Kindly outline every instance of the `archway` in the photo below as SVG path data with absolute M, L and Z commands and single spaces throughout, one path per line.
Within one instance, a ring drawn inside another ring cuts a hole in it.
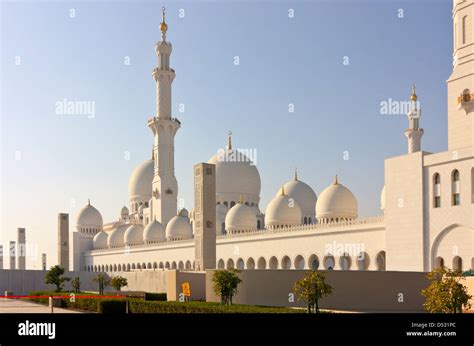
M 304 269 L 305 266 L 305 262 L 303 256 L 299 255 L 295 258 L 294 263 L 295 270 L 296 269 L 300 269 L 300 270 Z
M 317 270 L 318 269 L 320 264 L 319 259 L 317 256 L 317 255 L 314 254 L 310 256 L 308 260 L 308 265 L 309 269 L 313 270 Z
M 225 263 L 223 259 L 221 259 L 218 261 L 217 268 L 220 269 L 224 269 L 225 267 Z
M 251 270 L 254 269 L 255 269 L 255 263 L 254 259 L 250 257 L 250 259 L 249 257 L 246 264 L 246 268 Z
M 357 266 L 358 270 L 368 270 L 370 262 L 369 257 L 369 255 L 365 252 L 360 252 L 358 256 L 357 257 Z
M 257 268 L 261 270 L 267 269 L 266 268 L 266 261 L 264 257 L 260 257 L 258 260 L 257 264 Z
M 243 270 L 244 268 L 244 262 L 242 258 L 239 258 L 237 261 L 237 269 L 239 270 Z
M 328 255 L 326 255 L 323 261 L 324 267 L 327 270 L 334 270 L 335 265 L 335 261 L 334 257 L 330 254 Z
M 233 259 L 228 259 L 227 264 L 227 269 L 231 269 L 234 268 L 234 263 Z
M 281 269 L 291 269 L 291 261 L 289 257 L 285 255 L 282 259 L 281 262 Z
M 385 251 L 380 251 L 376 256 L 376 269 L 379 271 L 385 271 L 386 269 L 386 255 Z
M 191 270 L 192 268 L 191 262 L 189 261 L 190 260 L 186 261 L 185 265 L 185 269 L 187 270 Z
M 452 267 L 454 271 L 462 271 L 463 269 L 463 267 L 462 258 L 458 256 L 455 256 L 453 259 Z
M 445 266 L 443 257 L 438 256 L 437 258 L 436 256 L 434 263 L 434 267 L 435 269 L 442 268 Z
M 269 268 L 272 269 L 278 269 L 278 259 L 274 256 L 270 258 L 269 263 Z
M 345 253 L 340 257 L 339 261 L 339 265 L 342 271 L 343 270 L 350 270 L 350 269 L 352 262 L 350 257 L 349 254 Z
M 171 267 L 171 269 L 177 269 L 177 263 L 174 261 L 173 260 Z
M 180 270 L 184 270 L 184 263 L 181 261 L 179 261 L 178 266 L 179 271 Z

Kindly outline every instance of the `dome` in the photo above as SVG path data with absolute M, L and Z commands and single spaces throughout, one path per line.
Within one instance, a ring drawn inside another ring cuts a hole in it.
M 228 212 L 225 218 L 225 226 L 227 231 L 231 233 L 235 233 L 237 231 L 252 231 L 257 230 L 257 218 L 254 210 L 250 207 L 240 202 L 231 208 Z
M 165 230 L 162 224 L 155 219 L 144 228 L 143 235 L 143 239 L 145 243 L 154 242 L 161 242 L 166 240 L 166 237 Z
M 327 220 L 336 218 L 349 219 L 355 219 L 358 215 L 358 210 L 357 201 L 352 192 L 343 185 L 339 183 L 336 176 L 335 181 L 321 193 L 316 204 L 316 215 L 317 219 L 327 219 Z M 339 220 L 331 220 L 335 222 Z
M 302 215 L 301 210 L 297 202 L 293 199 L 291 199 L 287 194 L 286 196 L 284 187 L 281 188 L 280 194 L 273 199 L 268 205 L 265 214 L 265 223 L 268 227 L 272 228 L 276 226 L 286 226 L 297 225 L 301 224 L 301 219 Z
M 216 168 L 216 193 L 218 201 L 224 202 L 225 200 L 230 201 L 237 201 L 240 195 L 250 202 L 258 203 L 261 189 L 261 182 L 259 173 L 256 167 L 246 155 L 239 151 L 232 149 L 231 140 L 229 136 L 229 141 L 226 150 L 222 150 L 216 155 L 209 159 L 208 163 L 215 164 Z
M 121 208 L 121 215 L 129 215 L 129 210 L 126 206 L 123 206 L 122 210 Z
M 143 244 L 143 226 L 139 225 L 130 225 L 126 230 L 124 234 L 124 243 L 126 246 Z
M 188 239 L 192 238 L 192 227 L 190 223 L 188 218 L 178 215 L 176 215 L 169 221 L 166 227 L 166 240 L 177 240 Z
M 110 232 L 107 240 L 107 244 L 109 248 L 123 247 L 124 245 L 124 236 L 125 232 L 130 225 L 131 224 L 125 224 L 119 226 L 115 229 Z
M 386 199 L 385 194 L 385 184 L 381 192 L 380 203 L 381 210 L 383 211 L 385 210 L 385 206 L 386 202 L 385 204 Z
M 178 213 L 178 215 L 186 218 L 189 218 L 189 213 L 186 208 L 182 208 Z
M 88 205 L 81 209 L 78 215 L 76 224 L 78 228 L 93 228 L 101 230 L 103 225 L 103 221 L 102 217 L 100 213 L 96 208 L 91 205 L 89 200 Z
M 317 198 L 316 194 L 312 188 L 307 184 L 299 180 L 295 171 L 295 176 L 294 180 L 287 182 L 284 186 L 284 190 L 287 195 L 295 200 L 300 208 L 302 213 L 302 217 L 310 217 L 313 219 L 315 215 L 315 209 Z M 279 192 L 277 196 L 281 193 Z
M 94 236 L 93 241 L 93 249 L 103 249 L 108 247 L 107 241 L 108 239 L 108 235 L 106 232 L 102 231 L 101 231 Z
M 150 200 L 152 193 L 152 183 L 154 175 L 154 159 L 149 159 L 142 163 L 134 169 L 130 177 L 128 186 L 129 194 L 130 199 L 140 197 L 146 197 L 146 201 Z

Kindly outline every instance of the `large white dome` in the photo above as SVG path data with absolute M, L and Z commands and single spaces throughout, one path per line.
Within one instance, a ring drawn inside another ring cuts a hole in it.
M 115 229 L 110 232 L 108 238 L 107 243 L 109 248 L 123 247 L 124 245 L 124 234 L 128 227 L 130 227 L 130 224 L 125 224 L 119 226 Z
M 350 190 L 343 185 L 339 183 L 336 176 L 335 181 L 321 193 L 316 204 L 316 219 L 327 222 L 342 221 L 349 219 L 354 219 L 358 217 L 358 207 L 356 198 Z
M 178 240 L 189 239 L 193 237 L 192 227 L 189 220 L 186 216 L 182 216 L 178 214 L 171 219 L 168 223 L 166 227 L 166 240 Z
M 238 203 L 229 210 L 225 218 L 225 224 L 226 230 L 230 233 L 240 232 L 240 231 L 244 232 L 257 230 L 257 218 L 254 209 L 242 203 Z
M 143 226 L 139 225 L 130 225 L 126 230 L 124 234 L 124 243 L 126 246 L 137 245 L 143 244 Z
M 156 242 L 162 242 L 166 240 L 166 237 L 165 230 L 162 224 L 155 219 L 146 226 L 143 232 L 143 239 L 145 243 Z
M 102 231 L 101 231 L 94 236 L 93 241 L 93 249 L 103 249 L 108 247 L 108 243 L 107 242 L 108 238 L 108 234 L 106 232 Z
M 147 201 L 151 198 L 152 194 L 152 183 L 154 175 L 154 159 L 149 159 L 142 163 L 134 169 L 130 177 L 128 186 L 129 194 L 130 199 L 139 198 Z
M 265 214 L 265 225 L 270 228 L 282 226 L 288 226 L 297 225 L 301 224 L 301 219 L 302 215 L 301 210 L 298 204 L 295 200 L 290 198 L 285 192 L 284 187 L 281 188 L 280 194 L 273 199 L 268 205 Z
M 287 182 L 284 186 L 284 190 L 287 195 L 295 200 L 300 208 L 302 213 L 302 218 L 308 218 L 310 217 L 312 221 L 314 221 L 315 215 L 315 209 L 317 198 L 316 194 L 312 188 L 307 184 L 299 180 L 295 171 L 295 176 L 294 180 Z M 279 191 L 276 196 L 277 196 L 281 193 Z M 308 219 L 307 222 L 311 222 Z
M 101 231 L 103 225 L 103 221 L 102 217 L 100 213 L 96 208 L 91 205 L 89 200 L 88 205 L 81 209 L 78 215 L 76 224 L 78 229 L 83 228 L 90 228 Z
M 207 163 L 216 164 L 216 193 L 217 201 L 223 203 L 225 202 L 238 201 L 240 194 L 244 197 L 246 201 L 256 204 L 258 204 L 261 187 L 261 182 L 259 172 L 253 162 L 245 155 L 239 151 L 233 149 L 229 137 L 229 142 L 226 149 L 221 151 L 210 159 Z

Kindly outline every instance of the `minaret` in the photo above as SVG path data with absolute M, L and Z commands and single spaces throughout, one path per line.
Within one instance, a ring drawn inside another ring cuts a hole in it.
M 175 77 L 175 72 L 170 66 L 170 57 L 172 50 L 172 45 L 166 39 L 167 25 L 165 21 L 165 10 L 163 7 L 162 14 L 162 21 L 160 25 L 161 39 L 155 46 L 155 50 L 157 54 L 158 66 L 153 70 L 152 75 L 156 83 L 156 116 L 148 120 L 148 126 L 152 130 L 154 137 L 153 153 L 154 163 L 154 176 L 152 186 L 153 204 L 153 217 L 165 226 L 171 218 L 177 214 L 177 201 L 178 187 L 176 178 L 174 174 L 174 137 L 177 131 L 180 127 L 180 122 L 176 119 L 171 117 L 171 85 Z
M 453 150 L 461 148 L 474 146 L 474 67 L 474 0 L 453 0 L 453 70 L 447 82 L 448 98 L 448 149 Z
M 405 135 L 408 141 L 408 152 L 409 154 L 417 152 L 421 150 L 421 138 L 423 134 L 423 129 L 419 127 L 419 120 L 421 113 L 421 109 L 418 109 L 417 102 L 417 96 L 415 91 L 415 87 L 413 84 L 412 90 L 412 94 L 410 98 L 411 102 L 411 109 L 407 114 L 409 121 L 409 128 L 405 130 Z

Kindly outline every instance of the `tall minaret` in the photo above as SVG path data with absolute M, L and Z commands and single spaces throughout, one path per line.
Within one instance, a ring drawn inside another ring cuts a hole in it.
M 155 46 L 158 60 L 158 66 L 153 70 L 152 75 L 156 83 L 156 116 L 148 120 L 148 125 L 152 131 L 154 136 L 153 154 L 154 162 L 154 176 L 152 184 L 152 219 L 156 219 L 165 226 L 171 218 L 175 216 L 177 212 L 177 202 L 178 186 L 176 178 L 174 174 L 174 137 L 177 131 L 180 127 L 180 121 L 171 117 L 171 85 L 175 77 L 175 72 L 170 66 L 170 57 L 172 50 L 172 45 L 166 39 L 167 25 L 165 21 L 165 10 L 163 7 L 162 14 L 162 21 L 160 25 L 161 39 Z
M 409 154 L 417 152 L 421 150 L 421 138 L 423 134 L 423 129 L 419 127 L 419 120 L 421 113 L 421 109 L 418 109 L 417 100 L 417 96 L 415 91 L 415 87 L 413 84 L 412 90 L 412 94 L 410 98 L 411 102 L 411 109 L 407 114 L 409 121 L 409 128 L 405 130 L 405 135 L 408 141 L 408 152 Z
M 448 96 L 448 149 L 452 150 L 460 148 L 474 146 L 474 52 L 474 0 L 453 0 L 453 70 L 447 82 Z

